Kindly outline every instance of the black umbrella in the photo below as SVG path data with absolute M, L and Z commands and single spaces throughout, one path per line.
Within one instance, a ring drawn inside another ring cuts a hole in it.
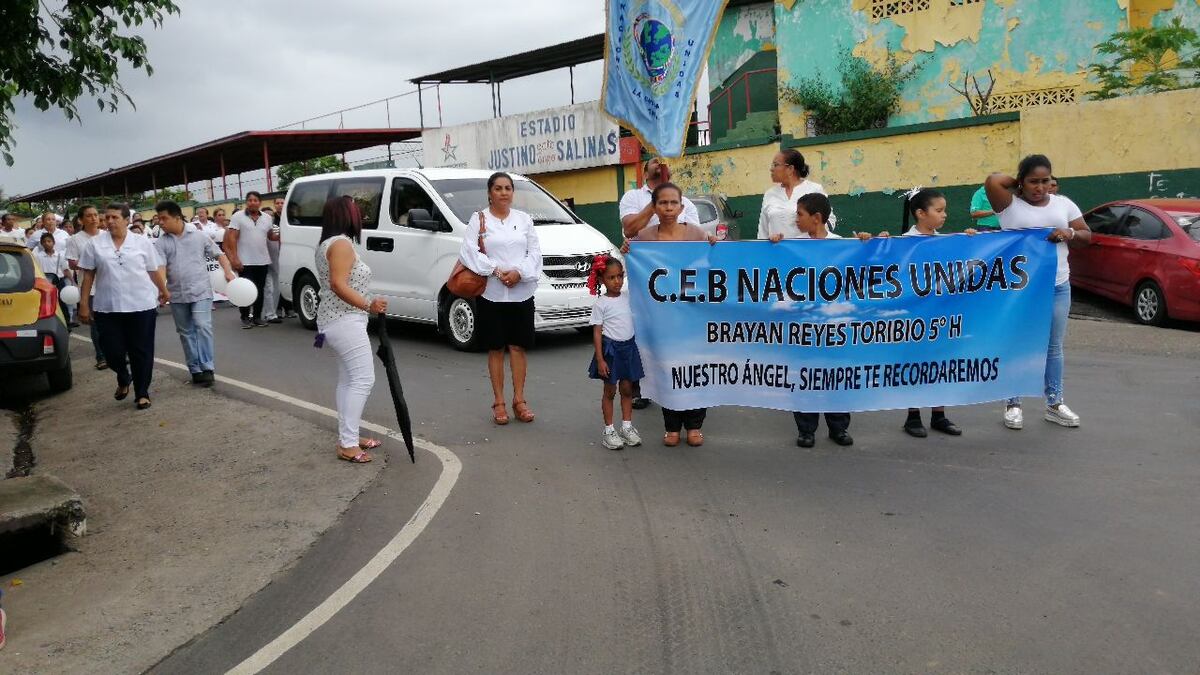
M 387 317 L 381 313 L 376 316 L 377 332 L 380 342 L 376 353 L 384 365 L 387 373 L 388 383 L 392 399 L 395 407 L 400 430 L 403 436 L 411 461 L 415 464 L 412 424 L 407 404 L 404 395 L 401 381 L 396 369 L 395 358 L 387 331 Z

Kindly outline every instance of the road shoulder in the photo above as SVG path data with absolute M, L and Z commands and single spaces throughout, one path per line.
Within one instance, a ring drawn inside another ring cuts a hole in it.
M 298 558 L 380 472 L 383 462 L 355 466 L 333 459 L 333 431 L 296 417 L 223 395 L 219 388 L 203 391 L 183 382 L 178 373 L 157 369 L 152 387 L 153 408 L 136 412 L 130 400 L 114 402 L 112 372 L 95 372 L 83 358 L 75 363 L 76 383 L 71 392 L 39 402 L 33 442 L 37 463 L 34 474 L 54 474 L 76 490 L 86 502 L 89 535 L 73 542 L 74 551 L 0 579 L 9 616 L 9 643 L 0 656 L 5 672 L 90 672 L 102 664 L 107 672 L 143 671 L 184 643 L 220 622 Z

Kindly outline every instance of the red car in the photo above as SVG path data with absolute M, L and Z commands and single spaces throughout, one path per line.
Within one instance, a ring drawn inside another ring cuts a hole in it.
M 1200 199 L 1149 199 L 1113 202 L 1093 209 L 1083 217 L 1093 232 L 1093 246 L 1070 250 L 1071 285 L 1134 307 L 1134 316 L 1140 323 L 1161 325 L 1168 318 L 1200 322 Z

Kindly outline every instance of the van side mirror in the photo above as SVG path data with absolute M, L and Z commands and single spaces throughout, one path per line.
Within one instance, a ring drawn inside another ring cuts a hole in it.
M 407 216 L 407 225 L 414 228 L 423 229 L 434 232 L 443 231 L 443 226 L 441 222 L 433 218 L 427 209 L 415 208 L 409 210 Z

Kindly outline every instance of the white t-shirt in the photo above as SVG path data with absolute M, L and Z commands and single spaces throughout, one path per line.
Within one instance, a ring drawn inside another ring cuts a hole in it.
M 826 194 L 822 186 L 812 181 L 806 179 L 793 188 L 790 198 L 781 185 L 776 185 L 769 189 L 764 194 L 759 223 L 758 239 L 767 239 L 776 234 L 782 234 L 784 238 L 808 238 L 808 235 L 800 231 L 795 224 L 797 206 L 797 202 L 801 196 L 814 193 Z M 827 228 L 831 230 L 835 227 L 835 220 L 832 213 Z
M 238 230 L 237 253 L 238 258 L 243 265 L 269 265 L 271 261 L 268 249 L 268 236 L 273 225 L 273 220 L 269 214 L 261 212 L 256 220 L 252 220 L 245 211 L 239 211 L 230 220 L 228 229 Z
M 56 228 L 52 235 L 55 240 L 55 249 L 60 252 L 64 251 L 70 235 L 62 228 Z M 40 227 L 31 232 L 26 244 L 29 249 L 41 248 L 40 240 L 42 235 L 47 231 Z
M 61 278 L 65 275 L 68 265 L 66 255 L 62 252 L 57 250 L 50 254 L 46 253 L 43 247 L 39 246 L 33 250 L 33 255 L 38 262 L 43 274 L 53 274 Z
M 74 261 L 78 263 L 88 242 L 92 239 L 93 235 L 89 235 L 86 231 L 81 229 L 69 238 L 67 244 L 65 253 L 68 261 Z M 95 284 L 93 284 L 90 294 L 93 298 L 95 294 Z M 77 278 L 78 283 L 82 286 L 82 275 Z M 97 236 L 102 231 L 97 229 Z
M 93 312 L 137 312 L 158 308 L 158 290 L 148 274 L 163 266 L 153 241 L 144 236 L 129 232 L 119 250 L 115 246 L 109 231 L 102 231 L 88 242 L 78 263 L 80 268 L 95 271 Z
M 1059 195 L 1049 195 L 1049 202 L 1043 206 L 1033 206 L 1019 197 L 1014 196 L 1010 205 L 998 214 L 1001 230 L 1015 230 L 1037 228 L 1045 228 L 1070 229 L 1069 222 L 1083 216 L 1079 208 L 1070 198 Z M 1058 257 L 1057 262 L 1056 286 L 1069 282 L 1070 274 L 1067 242 L 1056 243 Z
M 640 188 L 627 191 L 622 197 L 619 204 L 619 215 L 622 220 L 627 216 L 639 213 L 652 202 L 652 189 L 644 185 Z M 685 196 L 682 200 L 683 204 L 683 211 L 679 218 L 679 222 L 700 225 L 698 211 L 693 202 Z M 652 214 L 646 226 L 658 225 L 659 221 L 657 214 Z
M 634 327 L 631 308 L 628 294 L 624 292 L 615 297 L 611 297 L 605 292 L 600 295 L 593 306 L 591 314 L 590 325 L 602 325 L 602 335 L 616 341 L 625 341 L 634 337 Z

